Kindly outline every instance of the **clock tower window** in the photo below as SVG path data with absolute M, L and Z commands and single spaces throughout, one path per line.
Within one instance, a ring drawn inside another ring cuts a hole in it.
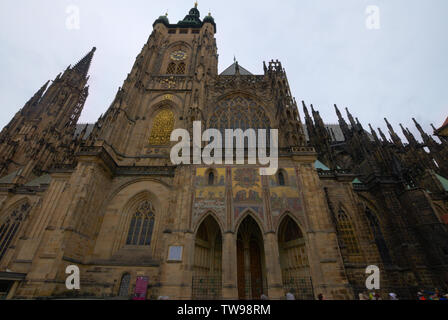
M 177 74 L 185 74 L 186 68 L 186 67 L 185 63 L 181 62 L 180 62 L 177 67 Z
M 170 62 L 172 63 L 169 63 L 167 70 L 167 72 L 165 73 L 170 74 L 175 74 L 176 72 L 177 67 L 175 63 L 174 62 Z

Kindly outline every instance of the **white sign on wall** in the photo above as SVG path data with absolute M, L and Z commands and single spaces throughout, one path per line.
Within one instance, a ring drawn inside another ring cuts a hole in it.
M 183 247 L 181 246 L 170 246 L 169 248 L 168 261 L 171 262 L 181 262 L 182 260 Z

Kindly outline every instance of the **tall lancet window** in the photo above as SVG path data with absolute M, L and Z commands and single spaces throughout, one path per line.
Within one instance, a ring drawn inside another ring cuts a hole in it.
M 348 254 L 359 255 L 360 251 L 354 228 L 350 218 L 344 210 L 340 209 L 337 215 L 337 228 L 339 232 L 340 239 L 344 245 L 347 250 Z
M 177 66 L 174 62 L 170 62 L 172 63 L 169 63 L 167 70 L 167 74 L 175 74 L 176 72 Z
M 20 227 L 22 222 L 27 218 L 30 209 L 30 205 L 28 203 L 24 203 L 14 209 L 4 220 L 0 220 L 0 260 L 2 259 L 6 252 L 8 248 L 11 244 Z
M 185 74 L 186 68 L 186 67 L 185 63 L 181 62 L 180 62 L 177 67 L 177 71 L 176 73 L 180 75 L 183 74 Z
M 209 171 L 208 178 L 208 185 L 214 185 L 215 176 L 213 171 L 211 171 L 210 173 Z
M 174 113 L 170 110 L 166 109 L 159 112 L 154 119 L 150 137 L 149 141 L 150 145 L 164 146 L 170 144 L 170 140 L 171 134 L 174 128 Z
M 132 217 L 130 225 L 126 242 L 126 245 L 139 246 L 148 246 L 151 244 L 151 240 L 153 232 L 155 218 L 154 209 L 151 203 L 147 200 L 140 203 Z

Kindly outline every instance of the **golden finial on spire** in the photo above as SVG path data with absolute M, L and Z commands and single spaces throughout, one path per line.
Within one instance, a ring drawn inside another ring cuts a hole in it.
M 168 16 L 168 9 L 165 14 L 165 16 L 169 17 Z
M 194 6 L 195 4 L 195 8 L 197 8 L 198 4 L 198 2 L 196 0 Z

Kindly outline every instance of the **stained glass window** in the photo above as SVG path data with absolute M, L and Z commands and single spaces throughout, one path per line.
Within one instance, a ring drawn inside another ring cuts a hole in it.
M 356 254 L 354 255 L 360 254 L 358 243 L 352 223 L 350 218 L 341 208 L 337 215 L 337 220 L 339 235 L 349 254 Z
M 279 186 L 285 186 L 285 178 L 283 172 L 284 171 L 279 171 L 278 176 L 278 182 Z
M 2 259 L 7 250 L 14 238 L 21 224 L 27 217 L 29 212 L 30 206 L 28 203 L 25 203 L 17 207 L 8 215 L 4 221 L 0 221 L 0 260 Z
M 154 117 L 153 125 L 149 142 L 152 145 L 170 145 L 170 140 L 171 134 L 174 128 L 174 113 L 170 110 L 166 109 L 159 112 L 155 118 Z
M 208 122 L 208 128 L 219 129 L 224 137 L 225 133 L 225 129 L 241 129 L 244 131 L 248 129 L 266 129 L 266 139 L 269 139 L 270 120 L 266 115 L 262 107 L 249 97 L 239 96 L 234 96 L 227 99 L 221 100 L 215 108 L 213 113 Z
M 368 219 L 373 235 L 381 257 L 383 261 L 386 265 L 391 263 L 391 259 L 388 247 L 387 246 L 381 229 L 380 224 L 376 215 L 371 211 L 369 207 L 366 207 L 365 210 L 366 215 Z
M 148 246 L 151 244 L 151 240 L 154 226 L 154 209 L 152 205 L 149 201 L 143 201 L 137 208 L 131 220 L 126 242 L 127 245 L 144 246 Z

